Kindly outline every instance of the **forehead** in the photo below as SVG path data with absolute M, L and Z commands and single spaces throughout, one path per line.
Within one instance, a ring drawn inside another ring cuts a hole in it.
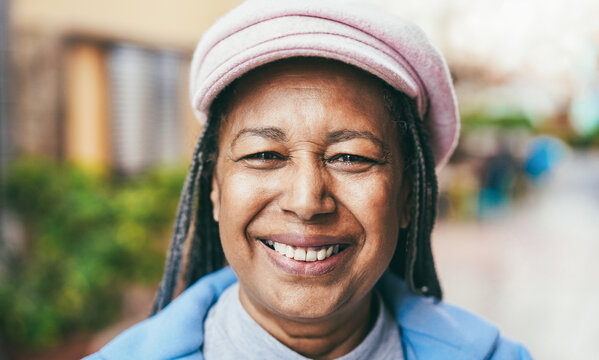
M 246 111 L 256 110 L 259 104 L 261 112 L 276 111 L 281 104 L 282 98 L 288 97 L 307 101 L 314 100 L 326 105 L 328 111 L 337 111 L 341 113 L 348 111 L 366 112 L 365 116 L 386 119 L 390 117 L 384 90 L 386 85 L 380 79 L 353 66 L 336 61 L 317 58 L 292 58 L 271 63 L 253 70 L 234 82 L 228 92 L 225 108 L 225 113 L 230 115 L 240 109 Z
M 294 80 L 303 78 L 322 83 L 353 85 L 363 85 L 375 88 L 381 88 L 383 82 L 374 76 L 354 66 L 337 61 L 321 58 L 315 58 L 303 57 L 301 58 L 293 58 L 281 60 L 261 66 L 245 74 L 242 78 L 237 80 L 237 87 L 243 88 L 257 84 L 267 83 L 275 81 Z

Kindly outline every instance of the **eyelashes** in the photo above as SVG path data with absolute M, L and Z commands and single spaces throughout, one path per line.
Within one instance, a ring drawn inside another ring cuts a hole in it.
M 328 162 L 332 162 L 353 163 L 375 163 L 377 162 L 373 159 L 358 155 L 350 154 L 339 154 L 332 157 L 327 160 Z
M 329 167 L 343 172 L 352 173 L 360 173 L 365 172 L 377 165 L 382 165 L 386 162 L 381 161 L 368 157 L 360 155 L 350 154 L 344 153 L 342 154 L 337 154 L 325 160 Z
M 284 166 L 288 159 L 289 158 L 277 152 L 267 151 L 263 152 L 258 152 L 250 154 L 243 156 L 238 160 L 244 163 L 248 167 L 253 169 L 270 170 L 278 169 Z
M 286 157 L 278 153 L 274 152 L 259 152 L 257 153 L 251 154 L 243 157 L 243 159 L 250 160 L 268 161 L 279 160 L 286 160 Z

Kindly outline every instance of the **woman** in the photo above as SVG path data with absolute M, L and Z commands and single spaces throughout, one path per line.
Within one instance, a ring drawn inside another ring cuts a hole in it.
M 90 359 L 137 358 L 149 359 L 182 358 L 231 359 L 245 358 L 324 359 L 509 359 L 530 358 L 524 348 L 499 336 L 496 328 L 471 314 L 444 303 L 432 257 L 429 237 L 434 223 L 437 193 L 435 167 L 441 168 L 455 147 L 459 130 L 455 97 L 444 59 L 413 24 L 366 7 L 329 4 L 322 1 L 248 1 L 224 17 L 207 32 L 195 51 L 190 78 L 192 105 L 205 129 L 196 149 L 184 189 L 166 269 L 152 317 L 124 333 Z M 185 271 L 185 291 L 171 303 L 183 263 L 183 246 L 189 230 L 196 200 L 195 217 Z

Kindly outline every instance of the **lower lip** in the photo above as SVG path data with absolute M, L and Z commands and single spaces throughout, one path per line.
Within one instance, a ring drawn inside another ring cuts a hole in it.
M 275 264 L 284 271 L 291 274 L 308 275 L 316 276 L 323 275 L 332 271 L 343 262 L 349 252 L 347 248 L 339 252 L 324 260 L 319 260 L 311 262 L 299 261 L 280 254 L 280 253 L 272 249 L 260 241 L 258 242 L 265 248 L 268 255 Z

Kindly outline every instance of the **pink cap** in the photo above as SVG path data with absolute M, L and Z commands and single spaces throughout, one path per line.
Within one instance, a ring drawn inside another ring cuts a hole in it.
M 190 82 L 190 93 L 192 106 L 199 121 L 205 124 L 212 101 L 231 82 L 250 70 L 270 62 L 285 58 L 307 56 L 328 58 L 348 63 L 375 75 L 417 101 L 419 112 L 430 134 L 431 147 L 435 156 L 437 170 L 446 163 L 456 146 L 459 135 L 459 117 L 456 98 L 447 65 L 441 54 L 418 27 L 410 22 L 369 6 L 357 4 L 343 4 L 320 0 L 291 1 L 287 0 L 247 0 L 220 19 L 204 34 L 195 51 L 191 65 Z

